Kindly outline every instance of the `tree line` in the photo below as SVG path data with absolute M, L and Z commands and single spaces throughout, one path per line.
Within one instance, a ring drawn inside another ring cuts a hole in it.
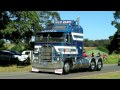
M 110 40 L 108 39 L 94 40 L 84 39 L 84 47 L 97 47 L 95 48 L 104 52 L 109 53 L 108 48 L 107 50 L 109 43 L 110 45 Z
M 84 39 L 84 46 L 87 47 L 95 47 L 104 46 L 108 46 L 110 44 L 110 40 L 108 39 L 95 40 Z

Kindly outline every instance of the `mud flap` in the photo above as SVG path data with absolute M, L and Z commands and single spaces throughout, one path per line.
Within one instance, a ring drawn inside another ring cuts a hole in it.
M 55 69 L 55 73 L 59 74 L 63 74 L 63 69 Z

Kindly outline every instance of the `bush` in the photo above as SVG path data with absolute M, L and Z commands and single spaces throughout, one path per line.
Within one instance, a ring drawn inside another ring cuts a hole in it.
M 33 50 L 34 48 L 34 46 L 35 42 L 32 42 L 24 44 L 24 48 L 25 46 L 24 50 Z
M 5 43 L 4 40 L 1 39 L 0 42 L 0 46 L 1 48 L 4 44 Z
M 99 50 L 107 53 L 109 52 L 107 48 L 104 46 L 100 46 L 96 48 Z
M 118 54 L 120 54 L 120 50 L 117 50 L 113 51 L 113 53 Z
M 24 50 L 24 46 L 23 43 L 18 43 L 18 44 L 11 48 L 11 50 L 16 50 L 14 51 L 22 52 Z
M 120 61 L 120 58 L 117 60 Z
M 4 43 L 4 40 L 0 39 L 0 50 L 3 50 L 7 48 L 4 46 L 5 41 Z

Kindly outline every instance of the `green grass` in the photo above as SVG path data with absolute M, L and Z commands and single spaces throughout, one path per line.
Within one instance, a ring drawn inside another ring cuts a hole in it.
M 90 75 L 84 76 L 73 78 L 71 79 L 120 79 L 120 71 L 115 71 L 117 72 L 112 72 L 100 74 Z
M 119 59 L 120 59 L 120 55 L 116 54 L 108 55 L 110 54 L 108 54 L 99 50 L 89 50 L 85 53 L 87 53 L 87 55 L 91 56 L 92 52 L 94 52 L 94 55 L 97 56 L 97 53 L 100 52 L 101 53 L 101 57 L 103 60 L 102 55 L 104 53 L 107 55 L 107 59 L 102 61 L 104 62 L 102 63 L 107 64 L 117 64 Z
M 120 59 L 120 55 L 114 54 L 112 55 L 108 55 L 107 61 L 106 59 L 104 62 L 104 64 L 117 64 L 119 59 Z
M 0 72 L 16 72 L 27 71 L 31 71 L 31 65 L 27 66 L 19 66 L 14 65 L 10 66 L 3 66 L 5 67 L 1 66 L 0 67 Z

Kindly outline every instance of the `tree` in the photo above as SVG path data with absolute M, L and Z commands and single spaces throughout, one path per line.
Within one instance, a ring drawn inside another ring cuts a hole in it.
M 53 21 L 61 20 L 60 15 L 58 12 L 54 11 L 38 11 L 38 12 L 40 19 L 40 25 L 44 27 L 48 24 L 55 22 Z
M 116 52 L 120 51 L 120 11 L 115 11 L 117 12 L 113 13 L 114 17 L 114 19 L 111 24 L 115 26 L 116 29 L 117 27 L 117 30 L 114 35 L 109 37 L 109 38 L 111 41 L 109 47 L 108 45 L 109 54 L 112 54 L 115 50 Z
M 60 20 L 60 16 L 58 12 L 52 11 L 0 11 L 0 39 L 5 39 L 10 41 L 11 42 L 16 44 L 16 45 L 22 42 L 26 43 L 24 44 L 29 44 L 30 46 L 31 37 L 34 36 L 35 36 L 36 32 L 37 32 L 43 29 L 43 26 L 50 23 L 53 23 L 54 20 Z
M 2 36 L 0 38 L 4 38 L 6 39 L 14 42 L 17 43 L 23 40 L 26 41 L 27 39 L 27 42 L 30 40 L 32 35 L 31 32 L 34 33 L 32 32 L 36 30 L 36 29 L 38 30 L 40 26 L 39 23 L 39 17 L 37 13 L 38 12 L 32 11 L 5 11 L 3 12 L 2 13 L 2 14 L 0 13 L 2 15 L 6 16 L 7 17 L 9 21 L 8 22 L 7 20 L 5 24 L 5 19 L 4 20 L 4 26 L 6 26 L 6 28 L 2 28 L 0 31 L 0 33 Z M 26 35 L 26 33 L 29 33 L 29 35 Z M 3 16 L 0 17 L 2 18 Z M 2 21 L 3 23 L 3 21 L 1 18 Z
M 7 24 L 8 24 L 9 20 L 9 18 L 7 14 L 7 11 L 0 11 L 0 30 L 5 29 Z

